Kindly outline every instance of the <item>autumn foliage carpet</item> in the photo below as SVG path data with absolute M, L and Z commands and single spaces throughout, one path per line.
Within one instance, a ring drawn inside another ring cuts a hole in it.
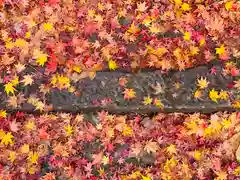
M 20 113 L 13 115 L 8 115 L 4 118 L 1 118 L 0 131 L 0 179 L 42 179 L 46 180 L 55 179 L 74 179 L 78 180 L 91 179 L 104 179 L 121 180 L 142 179 L 146 180 L 155 179 L 214 179 L 218 180 L 229 179 L 235 179 L 240 176 L 240 166 L 238 162 L 240 150 L 239 145 L 239 135 L 234 135 L 239 131 L 240 113 L 217 113 L 210 115 L 206 115 L 197 113 L 191 114 L 183 114 L 179 113 L 169 114 L 164 114 L 160 113 L 151 117 L 144 115 L 133 114 L 125 115 L 115 115 L 103 111 L 96 114 L 80 114 L 74 115 L 61 113 L 59 114 L 47 114 L 36 116 Z M 237 149 L 237 156 L 235 159 L 235 152 Z M 232 140 L 227 139 L 233 135 Z

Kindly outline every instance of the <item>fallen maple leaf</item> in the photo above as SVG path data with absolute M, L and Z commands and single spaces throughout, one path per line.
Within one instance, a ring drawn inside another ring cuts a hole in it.
M 108 64 L 110 70 L 114 70 L 118 68 L 118 67 L 115 61 L 111 60 L 110 61 L 109 59 Z
M 47 63 L 46 67 L 46 71 L 52 73 L 56 72 L 57 68 L 57 61 L 53 59 L 52 59 Z
M 209 91 L 209 96 L 211 100 L 217 103 L 217 101 L 219 98 L 219 94 L 216 90 L 215 92 L 215 89 L 211 89 L 213 90 Z
M 232 10 L 233 2 L 234 1 L 228 1 L 230 2 L 226 2 L 225 5 L 226 10 L 229 11 L 231 8 Z
M 7 101 L 8 106 L 12 106 L 13 108 L 17 108 L 18 106 L 18 101 L 17 103 L 18 99 L 16 96 L 10 96 Z
M 144 105 L 150 105 L 152 102 L 153 101 L 151 97 L 149 96 L 146 97 L 145 96 L 143 101 Z
M 225 25 L 224 24 L 224 20 L 219 16 L 216 15 L 211 17 L 210 15 L 210 20 L 209 18 L 207 25 L 206 23 L 206 28 L 210 30 L 211 30 L 215 31 L 214 30 L 219 32 L 223 32 L 224 30 Z
M 177 145 L 172 144 L 170 145 L 166 148 L 167 153 L 171 155 L 176 154 L 177 153 L 176 146 Z
M 29 75 L 24 75 L 23 77 L 24 79 L 20 82 L 24 83 L 24 86 L 31 85 L 32 85 L 32 84 L 34 80 L 31 78 L 34 76 L 27 74 Z
M 5 53 L 2 57 L 1 61 L 0 62 L 1 64 L 6 65 L 4 66 L 10 65 L 15 62 L 15 60 L 14 56 L 10 57 L 6 54 Z
M 13 144 L 13 141 L 14 137 L 11 132 L 7 132 L 7 134 L 4 134 L 1 140 L 1 144 L 3 144 L 7 146 L 7 145 L 12 144 Z
M 7 117 L 7 113 L 6 110 L 0 110 L 0 118 L 6 118 Z
M 215 177 L 214 180 L 227 180 L 228 174 L 224 171 L 216 172 L 215 170 L 215 174 L 217 175 L 216 179 Z
M 158 142 L 154 142 L 150 140 L 150 141 L 147 142 L 144 148 L 144 151 L 145 149 L 148 153 L 152 153 L 150 152 L 155 153 L 156 153 L 156 152 L 159 148 L 158 144 L 156 143 Z
M 10 122 L 9 127 L 10 125 L 10 130 L 13 132 L 17 132 L 19 129 L 20 123 L 17 123 L 15 119 L 14 121 Z
M 135 97 L 136 97 L 136 93 L 133 89 L 125 88 L 123 94 L 124 94 L 124 98 L 125 100 L 129 100 Z
M 24 69 L 25 71 L 25 67 L 26 68 L 24 64 L 19 63 L 14 65 L 16 69 L 17 72 L 19 73 L 23 71 Z
M 139 3 L 137 3 L 137 11 L 141 12 L 145 12 L 148 8 L 146 5 L 146 2 L 142 2 L 144 3 L 141 2 Z
M 14 95 L 16 90 L 13 85 L 12 83 L 8 82 L 8 83 L 4 85 L 4 90 L 7 94 L 8 96 L 10 93 Z
M 204 89 L 207 88 L 209 83 L 206 79 L 207 78 L 202 77 L 198 79 L 197 80 L 197 85 L 200 89 Z

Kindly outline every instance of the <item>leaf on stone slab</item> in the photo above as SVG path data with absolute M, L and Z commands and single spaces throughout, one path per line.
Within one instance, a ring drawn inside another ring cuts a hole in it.
M 16 96 L 10 96 L 7 101 L 8 106 L 10 106 L 14 108 L 17 108 L 18 107 L 18 103 L 17 100 L 18 100 Z
M 24 83 L 24 86 L 31 85 L 32 85 L 34 80 L 32 79 L 32 75 L 27 74 L 29 75 L 24 75 L 23 77 L 24 79 L 20 82 Z

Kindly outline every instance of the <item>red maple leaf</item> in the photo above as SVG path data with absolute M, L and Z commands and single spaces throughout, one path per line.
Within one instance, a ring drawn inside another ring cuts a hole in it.
M 99 30 L 99 25 L 97 23 L 93 22 L 87 22 L 89 23 L 85 24 L 84 29 L 85 35 L 90 35 L 96 32 L 97 32 L 98 28 Z
M 60 0 L 48 0 L 48 4 L 51 5 L 55 5 L 59 4 Z
M 52 73 L 56 72 L 57 68 L 57 61 L 53 59 L 52 59 L 47 63 L 46 68 L 47 66 L 46 70 L 47 72 Z
M 50 61 L 47 63 L 46 68 L 47 66 L 46 70 L 48 73 L 52 73 L 56 72 L 57 68 L 57 59 L 56 61 L 57 57 L 52 53 L 50 55 Z
M 44 127 L 40 129 L 39 132 L 39 137 L 42 139 L 49 139 L 49 135 L 50 136 L 46 131 L 46 127 Z
M 114 145 L 112 144 L 108 144 L 107 147 L 108 151 L 112 152 L 114 149 Z

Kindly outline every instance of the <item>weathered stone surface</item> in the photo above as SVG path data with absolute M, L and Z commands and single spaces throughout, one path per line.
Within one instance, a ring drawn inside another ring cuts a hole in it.
M 226 86 L 234 80 L 232 76 L 222 75 L 222 70 L 221 65 L 213 65 L 216 69 L 216 74 L 210 74 L 211 65 L 207 66 L 200 66 L 180 72 L 176 72 L 172 71 L 168 73 L 162 73 L 159 71 L 142 71 L 137 74 L 118 71 L 110 72 L 103 71 L 97 73 L 96 77 L 92 80 L 88 78 L 85 78 L 75 83 L 71 82 L 71 85 L 76 88 L 76 89 L 79 94 L 67 92 L 67 90 L 55 88 L 51 89 L 49 93 L 44 94 L 39 92 L 40 84 L 49 83 L 50 78 L 44 78 L 36 80 L 34 85 L 18 88 L 18 92 L 22 92 L 27 100 L 33 94 L 48 105 L 52 105 L 52 108 L 48 111 L 63 111 L 68 112 L 91 111 L 107 110 L 108 111 L 118 113 L 137 112 L 146 113 L 163 111 L 164 112 L 183 112 L 187 113 L 196 112 L 209 113 L 217 111 L 231 111 L 235 110 L 232 106 L 231 100 L 238 94 L 236 88 L 230 89 Z M 30 112 L 34 111 L 35 107 L 26 101 L 19 107 L 14 109 L 5 103 L 8 98 L 4 92 L 3 83 L 0 87 L 0 91 L 2 92 L 0 99 L 0 108 L 12 111 L 18 110 Z M 206 77 L 210 83 L 208 87 L 202 91 L 202 95 L 201 99 L 196 99 L 193 94 L 197 89 L 196 80 L 201 77 Z M 209 97 L 209 90 L 214 89 L 218 91 L 222 90 L 226 90 L 230 96 L 230 98 L 226 100 L 219 100 L 218 103 L 212 101 Z M 144 105 L 142 99 L 147 96 L 150 96 L 151 98 L 160 100 L 164 107 L 162 109 L 153 105 Z M 136 98 L 129 100 L 124 100 L 123 92 L 125 88 L 132 88 L 136 93 Z M 119 78 L 124 77 L 128 80 L 128 82 L 125 87 L 119 86 Z

